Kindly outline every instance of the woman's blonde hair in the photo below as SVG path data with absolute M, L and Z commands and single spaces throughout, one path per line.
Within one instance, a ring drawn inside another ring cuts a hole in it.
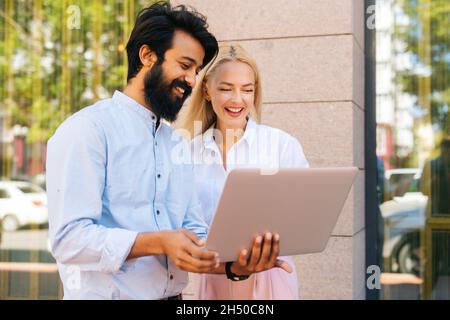
M 209 79 L 213 75 L 220 65 L 232 61 L 237 61 L 245 63 L 251 67 L 254 72 L 255 79 L 254 106 L 250 106 L 250 115 L 255 121 L 260 122 L 262 101 L 261 88 L 261 83 L 259 71 L 255 62 L 241 46 L 237 44 L 221 44 L 219 47 L 219 52 L 216 58 L 207 65 L 200 73 L 198 77 L 197 82 L 185 111 L 182 113 L 178 128 L 187 130 L 191 138 L 204 133 L 212 124 L 216 122 L 216 115 L 212 107 L 211 101 L 206 100 L 204 87 Z M 201 131 L 199 125 L 195 126 L 195 121 L 201 121 Z

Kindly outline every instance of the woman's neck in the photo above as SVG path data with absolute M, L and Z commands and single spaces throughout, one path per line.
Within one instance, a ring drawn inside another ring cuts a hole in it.
M 222 138 L 222 144 L 221 149 L 226 151 L 225 152 L 229 151 L 232 146 L 241 139 L 244 133 L 246 126 L 247 122 L 246 121 L 242 127 L 228 127 L 224 124 L 220 122 L 216 122 L 216 129 L 217 129 L 221 132 Z
M 241 127 L 228 127 L 221 122 L 217 122 L 215 127 L 221 132 L 222 140 L 221 142 L 216 140 L 216 142 L 222 154 L 223 165 L 225 170 L 227 170 L 227 154 L 233 145 L 241 139 L 244 133 L 247 123 L 247 122 Z

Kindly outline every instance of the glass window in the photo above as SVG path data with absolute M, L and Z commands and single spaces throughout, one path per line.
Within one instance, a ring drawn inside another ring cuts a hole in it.
M 376 35 L 377 119 L 377 155 L 380 167 L 379 188 L 382 192 L 379 203 L 383 227 L 378 233 L 382 243 L 379 254 L 382 258 L 381 299 L 449 299 L 450 295 L 450 114 L 450 4 L 448 0 L 376 0 L 377 9 L 376 22 Z
M 91 1 L 77 0 L 65 1 L 43 0 L 1 0 L 0 5 L 0 175 L 2 182 L 10 185 L 12 198 L 0 202 L 1 235 L 0 240 L 0 299 L 58 299 L 62 297 L 62 290 L 55 261 L 49 251 L 48 224 L 42 214 L 32 215 L 33 210 L 45 210 L 45 205 L 38 207 L 32 203 L 46 204 L 45 185 L 45 165 L 46 143 L 59 124 L 71 114 L 102 98 L 111 96 L 115 89 L 122 89 L 126 82 L 127 62 L 125 47 L 137 14 L 143 6 L 153 3 L 147 0 L 97 0 Z M 0 188 L 0 200 L 9 197 L 5 190 Z

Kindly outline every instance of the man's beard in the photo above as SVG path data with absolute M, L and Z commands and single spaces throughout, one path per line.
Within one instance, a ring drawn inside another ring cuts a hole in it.
M 175 121 L 180 110 L 184 102 L 191 93 L 192 89 L 186 82 L 178 79 L 173 80 L 169 85 L 164 80 L 164 74 L 161 63 L 157 62 L 145 76 L 144 81 L 144 89 L 145 101 L 149 104 L 156 115 L 170 122 Z M 182 97 L 175 96 L 172 90 L 176 87 L 184 88 L 184 93 Z

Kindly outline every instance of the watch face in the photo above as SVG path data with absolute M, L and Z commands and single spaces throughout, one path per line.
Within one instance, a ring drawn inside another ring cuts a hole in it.
M 245 280 L 249 278 L 249 276 L 241 275 L 236 275 L 234 274 L 232 278 L 233 281 L 240 281 Z
M 238 275 L 234 274 L 231 270 L 231 266 L 232 262 L 227 262 L 225 268 L 226 274 L 228 279 L 234 281 L 240 281 L 248 279 L 250 277 L 247 275 Z

